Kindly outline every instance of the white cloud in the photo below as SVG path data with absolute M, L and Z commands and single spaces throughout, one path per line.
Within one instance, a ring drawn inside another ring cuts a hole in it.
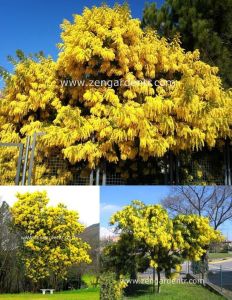
M 103 203 L 101 205 L 101 211 L 104 212 L 115 212 L 119 210 L 120 210 L 120 206 L 114 205 Z
M 100 238 L 102 239 L 107 238 L 114 237 L 116 236 L 112 230 L 108 228 L 104 227 L 100 227 Z
M 79 212 L 80 221 L 87 226 L 100 222 L 100 209 L 99 205 L 100 199 L 100 194 L 99 187 L 95 186 L 12 186 L 8 187 L 0 186 L 0 201 L 6 201 L 11 207 L 17 199 L 15 195 L 18 192 L 23 193 L 27 192 L 42 191 L 47 191 L 48 196 L 50 200 L 49 205 L 54 206 L 61 202 L 65 204 L 69 209 L 75 210 Z

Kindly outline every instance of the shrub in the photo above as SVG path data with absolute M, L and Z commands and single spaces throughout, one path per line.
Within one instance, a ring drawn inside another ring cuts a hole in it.
M 126 285 L 123 281 L 117 280 L 115 274 L 111 272 L 106 272 L 108 273 L 103 273 L 100 277 L 100 288 L 101 286 L 100 293 L 100 300 L 118 300 L 122 299 L 123 291 L 123 290 L 126 286 Z

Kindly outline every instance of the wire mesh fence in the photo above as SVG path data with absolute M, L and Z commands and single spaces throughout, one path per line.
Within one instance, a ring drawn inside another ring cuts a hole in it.
M 41 185 L 47 184 L 66 185 L 90 185 L 91 177 L 91 171 L 86 169 L 86 173 L 82 171 L 84 170 L 80 168 L 80 166 L 71 165 L 68 161 L 60 157 L 58 153 L 46 158 L 41 160 L 35 158 L 34 166 L 32 174 L 32 184 Z
M 121 164 L 121 168 L 112 165 L 108 165 L 106 169 L 106 184 L 111 185 L 118 185 L 122 184 L 131 185 L 173 185 L 196 184 L 221 185 L 225 184 L 225 171 L 226 167 L 223 152 L 218 150 L 212 151 L 205 151 L 193 153 L 181 153 L 177 156 L 174 156 L 171 152 L 162 158 L 154 158 L 144 162 L 140 161 L 136 162 L 125 162 Z M 231 166 L 227 166 L 227 168 L 231 168 Z M 120 172 L 116 170 L 120 168 Z
M 223 185 L 224 183 L 223 169 L 216 168 L 212 161 L 205 159 L 199 159 L 196 163 L 192 162 L 192 166 L 193 181 L 200 184 L 203 182 L 207 184 L 212 184 Z M 199 172 L 201 173 L 200 178 L 198 177 Z M 200 172 L 199 170 L 200 168 Z
M 120 161 L 118 165 L 110 164 L 106 164 L 105 177 L 106 177 L 105 184 L 108 185 L 151 185 L 168 184 L 165 179 L 168 173 L 167 166 L 165 163 L 165 159 L 150 158 L 148 161 L 143 161 L 140 159 L 133 161 Z
M 226 163 L 224 157 L 223 152 L 218 150 L 212 150 L 214 151 L 196 152 L 192 153 L 191 155 L 187 154 L 180 156 L 180 165 L 181 171 L 180 180 L 180 184 L 185 184 L 187 180 L 187 184 L 191 180 L 193 184 L 210 184 L 223 185 L 225 182 L 225 173 Z
M 231 185 L 231 147 L 222 150 L 204 151 L 192 153 L 179 153 L 177 156 L 170 152 L 161 158 L 151 158 L 146 161 L 139 159 L 132 161 L 120 161 L 116 164 L 111 164 L 104 162 L 94 170 L 89 169 L 86 162 L 71 164 L 63 155 L 62 149 L 47 148 L 43 144 L 42 133 L 36 133 L 32 138 L 28 137 L 25 144 L 9 144 L 0 143 L 0 184 L 5 185 L 15 184 L 50 185 L 182 185 L 186 184 L 227 185 Z
M 202 284 L 208 286 L 214 290 L 222 293 L 230 299 L 232 298 L 232 264 L 230 260 L 226 261 L 222 260 L 221 265 L 219 262 L 218 264 L 212 263 L 207 264 L 207 265 L 206 269 L 202 270 L 202 267 L 196 267 L 200 265 L 197 263 L 185 262 L 182 267 L 182 274 L 188 274 L 193 275 L 194 278 L 200 281 L 201 279 Z
M 18 185 L 20 180 L 20 174 L 22 165 L 23 148 L 23 144 L 19 143 L 0 143 L 0 185 Z
M 232 268 L 229 268 L 222 265 L 210 265 L 206 277 L 207 282 L 213 285 L 222 290 L 227 290 L 231 292 L 231 296 L 232 294 Z
M 126 179 L 121 178 L 121 174 L 119 173 L 108 173 L 106 179 L 106 185 L 126 185 Z

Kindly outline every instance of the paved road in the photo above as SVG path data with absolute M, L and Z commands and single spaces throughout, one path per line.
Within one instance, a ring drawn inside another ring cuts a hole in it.
M 230 268 L 232 271 L 232 259 L 227 259 L 229 260 L 220 260 L 214 261 L 209 263 L 209 267 L 212 268 L 213 268 L 213 266 L 221 268 L 220 267 L 221 264 L 222 268 Z

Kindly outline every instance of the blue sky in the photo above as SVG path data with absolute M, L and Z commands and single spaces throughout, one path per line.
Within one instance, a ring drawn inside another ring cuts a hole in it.
M 124 206 L 129 204 L 133 200 L 141 200 L 147 204 L 158 203 L 170 193 L 170 187 L 166 186 L 107 186 L 101 186 L 100 189 L 101 213 L 101 226 L 108 227 L 108 223 L 111 215 L 115 212 L 119 210 Z
M 43 50 L 46 55 L 52 55 L 55 59 L 57 55 L 56 45 L 60 40 L 60 25 L 64 19 L 73 20 L 73 14 L 81 14 L 85 6 L 89 7 L 102 5 L 100 4 L 104 2 L 111 6 L 115 4 L 116 2 L 121 4 L 125 2 L 124 0 L 120 0 L 116 1 L 110 0 L 101 1 L 93 0 L 80 1 L 76 0 L 60 0 L 56 1 L 52 0 L 1 0 L 0 15 L 0 35 L 1 39 L 0 58 L 0 65 L 10 70 L 10 64 L 7 63 L 6 56 L 9 55 L 13 55 L 17 49 L 21 49 L 27 53 L 34 53 Z M 128 2 L 131 8 L 133 17 L 137 18 L 141 18 L 143 9 L 146 2 L 154 2 L 150 0 L 129 1 Z M 162 0 L 157 0 L 158 5 L 162 4 Z
M 129 205 L 132 200 L 140 200 L 147 204 L 151 204 L 158 203 L 167 196 L 168 196 L 171 190 L 171 186 L 107 186 L 100 186 L 100 219 L 101 227 L 106 228 L 110 228 L 109 224 L 109 220 L 112 214 L 119 210 L 124 206 Z M 220 229 L 226 237 L 232 240 L 232 222 L 228 221 L 223 224 Z

